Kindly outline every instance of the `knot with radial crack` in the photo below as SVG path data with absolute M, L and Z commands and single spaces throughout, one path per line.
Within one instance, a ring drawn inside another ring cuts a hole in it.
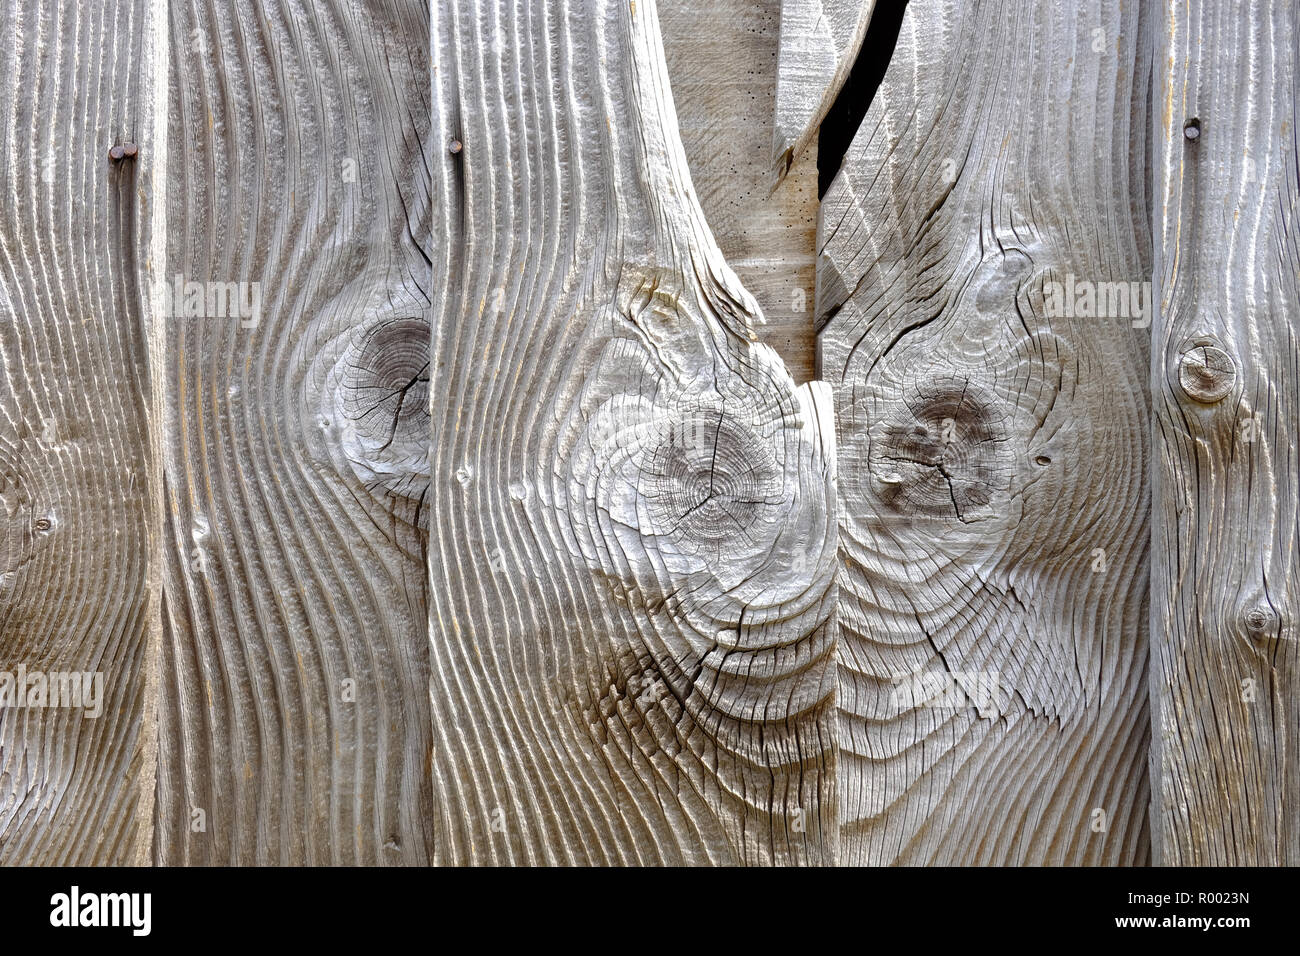
M 1015 466 L 1007 439 L 1005 415 L 991 396 L 981 396 L 980 389 L 967 380 L 952 378 L 913 383 L 916 390 L 902 396 L 870 429 L 871 440 L 867 465 L 874 496 L 885 506 L 897 513 L 938 518 L 953 518 L 965 524 L 987 517 L 995 499 L 1008 488 Z
M 842 539 L 861 571 L 910 588 L 922 577 L 938 588 L 938 578 L 953 575 L 964 580 L 997 555 L 1013 535 L 1020 512 L 1013 497 L 1017 458 L 1014 409 L 975 376 L 931 369 L 901 371 L 889 389 L 869 389 L 860 404 L 846 406 L 841 417 L 840 475 L 844 494 L 858 505 L 846 511 Z
M 588 411 L 569 460 L 572 490 L 582 489 L 582 501 L 573 501 L 574 514 L 583 514 L 583 529 L 591 534 L 591 554 L 600 555 L 617 538 L 619 551 L 634 567 L 657 577 L 707 573 L 724 592 L 763 573 L 780 541 L 794 497 L 791 482 L 796 478 L 800 433 L 795 407 L 784 408 L 753 390 L 731 394 L 659 388 L 652 394 L 617 393 Z
M 773 513 L 781 507 L 784 482 L 781 469 L 770 447 L 744 419 L 728 412 L 723 404 L 700 403 L 680 409 L 677 415 L 658 420 L 641 461 L 638 492 L 644 500 L 648 515 L 647 528 L 670 536 L 685 548 L 716 550 L 730 541 L 744 541 L 756 523 L 772 521 Z
M 831 574 L 835 556 L 835 513 L 831 479 L 833 464 L 819 436 L 818 398 L 828 413 L 829 393 L 795 389 L 770 350 L 753 346 L 750 360 L 768 373 L 745 378 L 719 365 L 717 374 L 680 379 L 665 375 L 652 350 L 627 337 L 607 340 L 556 428 L 557 465 L 550 470 L 550 498 L 560 507 L 564 539 L 617 605 L 635 609 L 636 636 L 629 640 L 614 634 L 608 653 L 619 661 L 629 648 L 649 648 L 655 658 L 674 661 L 675 691 L 699 720 L 711 727 L 724 715 L 755 714 L 780 697 L 782 715 L 819 705 L 826 692 L 818 662 L 827 637 Z
M 343 342 L 330 350 L 333 361 L 325 376 L 325 386 L 320 393 L 320 425 L 333 439 L 333 449 L 371 493 L 422 501 L 429 484 L 430 417 L 429 412 L 430 352 L 430 325 L 426 318 L 415 316 L 383 316 L 349 331 Z

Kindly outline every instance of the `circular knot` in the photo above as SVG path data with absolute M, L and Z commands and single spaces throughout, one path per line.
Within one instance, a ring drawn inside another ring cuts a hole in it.
M 1273 608 L 1267 605 L 1257 605 L 1246 610 L 1242 616 L 1242 621 L 1248 633 L 1255 637 L 1260 637 L 1273 630 L 1279 618 Z
M 698 544 L 713 544 L 742 538 L 762 516 L 767 507 L 782 501 L 784 475 L 766 440 L 745 423 L 721 410 L 701 408 L 665 422 L 644 460 L 640 491 L 646 500 L 655 531 Z
M 1232 391 L 1236 377 L 1236 367 L 1230 355 L 1218 345 L 1204 342 L 1189 343 L 1183 350 L 1178 359 L 1178 381 L 1183 392 L 1191 399 L 1204 404 L 1213 404 L 1223 399 Z
M 980 517 L 1004 483 L 1011 468 L 1000 411 L 976 396 L 977 389 L 968 382 L 957 379 L 929 384 L 918 394 L 896 407 L 896 412 L 875 424 L 868 465 L 873 495 L 891 509 L 914 517 L 955 518 L 964 522 Z
M 423 497 L 428 485 L 430 342 L 429 322 L 420 317 L 386 317 L 357 330 L 331 370 L 321 412 L 325 429 L 336 432 L 338 444 L 353 472 L 371 489 L 417 500 Z

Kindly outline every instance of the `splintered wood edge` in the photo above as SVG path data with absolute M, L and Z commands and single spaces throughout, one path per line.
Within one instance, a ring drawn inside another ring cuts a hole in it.
M 782 0 L 777 92 L 772 153 L 773 189 L 777 188 L 813 138 L 852 70 L 868 29 L 876 0 Z M 833 25 L 840 27 L 852 23 L 848 32 L 836 35 Z

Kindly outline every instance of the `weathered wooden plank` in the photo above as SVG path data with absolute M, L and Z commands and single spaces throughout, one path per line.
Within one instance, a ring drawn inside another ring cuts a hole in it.
M 132 864 L 148 858 L 153 783 L 151 722 L 147 720 L 146 684 L 153 644 L 149 625 L 151 528 L 145 305 L 136 267 L 148 255 L 156 162 L 148 149 L 113 163 L 109 147 L 137 139 L 152 126 L 153 7 L 148 1 L 88 5 L 66 0 L 0 5 L 0 99 L 5 109 L 5 143 L 0 156 L 0 404 L 0 767 L 0 864 Z
M 1296 133 L 1300 23 L 1294 3 L 1192 3 L 1165 4 L 1156 55 L 1155 169 L 1156 277 L 1160 315 L 1153 340 L 1156 423 L 1152 597 L 1153 680 L 1152 836 L 1157 864 L 1300 865 L 1300 732 L 1300 689 L 1297 685 L 1297 560 L 1298 434 L 1300 430 L 1300 252 L 1296 248 L 1300 189 Z
M 817 149 L 815 139 L 801 151 L 778 191 L 772 192 L 768 150 L 774 134 L 778 32 L 781 14 L 781 0 L 717 0 L 706 5 L 688 0 L 664 0 L 659 8 L 667 65 L 683 144 L 698 199 L 721 253 L 758 304 L 766 323 L 755 328 L 760 342 L 773 346 L 797 385 L 815 378 L 816 340 L 813 324 L 817 214 Z
M 418 0 L 169 4 L 173 50 L 168 264 L 163 282 L 241 283 L 241 317 L 224 317 L 220 302 L 194 303 L 207 317 L 190 316 L 185 288 L 164 327 L 158 388 L 165 404 L 166 530 L 166 642 L 162 674 L 157 862 L 165 864 L 377 864 L 427 862 L 431 792 L 423 516 L 428 483 L 428 325 L 430 182 L 425 151 L 429 120 L 428 6 Z
M 435 238 L 431 583 L 436 862 L 817 862 L 833 860 L 836 833 L 831 720 L 834 526 L 833 453 L 825 389 L 794 385 L 772 350 L 753 341 L 758 309 L 715 248 L 692 189 L 668 85 L 655 4 L 646 0 L 467 0 L 433 7 Z
M 1148 334 L 1126 295 L 1150 274 L 1147 168 L 1150 30 L 1143 5 L 915 0 L 908 6 L 894 59 L 822 209 L 818 282 L 822 373 L 834 388 L 840 452 L 839 763 L 844 863 L 1134 864 L 1147 860 L 1146 709 Z M 1084 296 L 1117 292 L 1101 283 L 1124 283 L 1125 298 L 1099 310 Z
M 865 36 L 876 0 L 780 0 L 781 13 L 779 65 L 772 144 L 772 165 L 780 182 L 814 137 L 820 123 L 833 104 L 851 71 Z

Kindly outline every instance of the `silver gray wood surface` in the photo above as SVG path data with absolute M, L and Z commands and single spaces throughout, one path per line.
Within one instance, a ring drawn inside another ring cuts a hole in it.
M 428 482 L 429 105 L 427 4 L 410 0 L 209 4 L 172 1 L 166 272 L 197 283 L 261 283 L 261 316 L 172 316 L 160 322 L 156 388 L 166 476 L 163 566 L 165 587 L 156 858 L 162 864 L 423 864 L 429 860 L 431 797 L 424 545 Z
M 149 567 L 151 553 L 149 395 L 141 279 L 150 244 L 149 214 L 160 168 L 149 150 L 114 164 L 108 150 L 148 132 L 153 114 L 148 26 L 157 12 L 146 2 L 89 5 L 63 0 L 0 5 L 0 103 L 4 104 L 6 145 L 0 152 L 0 548 L 0 668 L 11 682 L 0 710 L 0 865 L 124 865 L 148 860 L 153 783 L 153 722 L 148 719 L 147 685 L 153 672 Z M 84 695 L 65 680 L 86 674 Z
M 1151 24 L 1144 5 L 914 0 L 908 6 L 893 61 L 821 210 L 818 308 L 822 374 L 835 391 L 840 473 L 839 745 L 842 862 L 849 864 L 1130 864 L 1146 862 L 1148 446 L 1148 331 L 1116 305 L 1103 314 L 1050 314 L 1051 283 L 1113 283 L 1142 283 L 1151 267 L 1147 182 Z
M 1190 3 L 1167 6 L 1158 30 L 1154 119 L 1156 278 L 1160 305 L 1152 367 L 1155 412 L 1152 654 L 1152 833 L 1156 863 L 1171 865 L 1300 865 L 1300 689 L 1297 685 L 1297 501 L 1300 491 L 1297 450 L 1300 427 L 1300 254 L 1296 247 L 1300 169 L 1297 165 L 1296 114 L 1300 25 L 1294 3 Z
M 779 182 L 784 177 L 818 131 L 818 127 L 851 72 L 866 33 L 876 0 L 781 0 L 780 50 L 771 161 Z
M 812 321 L 815 281 L 815 254 L 818 197 L 817 144 L 812 140 L 794 159 L 780 188 L 774 191 L 768 152 L 774 133 L 777 86 L 778 46 L 782 7 L 780 0 L 712 0 L 708 4 L 684 0 L 663 0 L 658 4 L 668 71 L 681 137 L 700 206 L 723 256 L 760 307 L 764 322 L 755 329 L 759 341 L 774 347 L 797 385 L 815 378 L 816 341 Z
M 438 0 L 24 2 L 0 3 L 0 89 L 8 120 L 0 178 L 0 864 L 952 863 L 957 864 L 1300 863 L 1296 614 L 1299 397 L 1295 4 L 911 1 L 888 73 L 814 224 L 816 128 L 848 74 L 874 4 L 864 0 Z M 101 675 L 102 696 L 71 707 L 16 705 L 2 690 L 13 673 Z
M 435 863 L 829 862 L 834 860 L 833 671 L 834 448 L 826 390 L 794 384 L 772 350 L 753 341 L 758 308 L 720 256 L 695 199 L 677 129 L 655 7 L 651 2 L 468 0 L 433 7 L 434 158 L 433 427 L 430 559 Z

